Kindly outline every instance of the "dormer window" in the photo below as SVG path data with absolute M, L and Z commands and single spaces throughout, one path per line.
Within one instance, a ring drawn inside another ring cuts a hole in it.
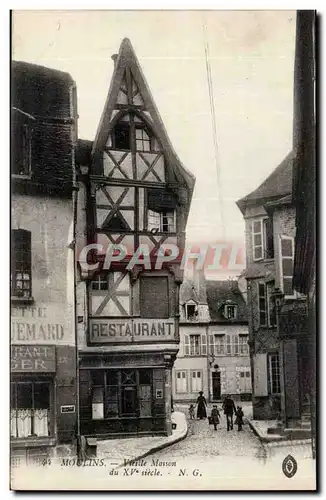
M 186 304 L 186 319 L 190 321 L 193 321 L 197 319 L 198 313 L 196 304 Z
M 224 314 L 225 318 L 231 320 L 236 319 L 237 315 L 237 306 L 235 305 L 225 305 L 224 308 Z

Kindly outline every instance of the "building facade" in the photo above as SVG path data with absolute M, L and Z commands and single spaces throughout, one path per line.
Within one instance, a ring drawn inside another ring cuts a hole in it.
M 12 119 L 11 162 L 12 208 L 11 235 L 11 410 L 10 416 L 11 452 L 13 464 L 30 463 L 58 453 L 71 453 L 76 431 L 76 366 L 74 304 L 74 279 L 73 214 L 74 153 L 76 141 L 76 90 L 74 82 L 69 74 L 23 62 L 12 62 L 12 96 L 11 105 Z
M 253 389 L 253 415 L 255 419 L 282 419 L 285 427 L 294 425 L 299 422 L 304 411 L 304 402 L 306 395 L 306 353 L 302 345 L 302 339 L 306 334 L 306 324 L 303 319 L 306 308 L 306 298 L 293 289 L 293 273 L 295 226 L 295 208 L 292 202 L 292 183 L 293 153 L 290 153 L 263 183 L 254 191 L 236 203 L 244 215 L 246 227 L 246 272 L 249 321 L 249 336 Z M 275 301 L 276 293 L 285 299 L 283 308 Z
M 159 434 L 168 435 L 172 432 L 171 415 L 171 371 L 179 346 L 179 288 L 182 278 L 179 261 L 169 262 L 156 266 L 162 245 L 172 244 L 182 251 L 185 240 L 185 230 L 195 179 L 181 164 L 172 147 L 129 39 L 123 39 L 118 56 L 113 56 L 114 70 L 105 106 L 94 142 L 81 144 L 79 163 L 79 203 L 77 222 L 77 242 L 81 250 L 77 289 L 80 415 L 81 434 L 101 437 L 105 436 Z M 98 245 L 86 254 L 95 267 L 91 270 L 83 264 L 82 249 L 90 244 Z
M 237 400 L 251 400 L 251 379 L 248 340 L 248 321 L 245 301 L 240 291 L 236 280 L 222 281 L 206 281 L 202 273 L 198 273 L 193 280 L 185 280 L 181 287 L 180 304 L 180 349 L 173 370 L 173 397 L 175 402 L 194 402 L 198 396 L 198 392 L 203 391 L 209 402 L 221 401 L 226 394 L 230 394 Z

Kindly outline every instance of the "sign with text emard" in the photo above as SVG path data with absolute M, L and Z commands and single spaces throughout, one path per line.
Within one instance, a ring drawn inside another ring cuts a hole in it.
M 175 336 L 175 323 L 174 319 L 127 319 L 94 319 L 90 321 L 90 343 L 97 343 L 132 342 L 136 343 L 141 342 L 161 342 L 164 340 L 174 340 Z
M 11 371 L 14 372 L 56 372 L 55 346 L 47 346 L 17 345 L 15 346 L 11 346 Z
M 67 307 L 54 304 L 42 304 L 35 306 L 23 306 L 12 307 L 11 312 L 11 344 L 43 344 L 70 345 L 74 345 L 74 338 L 73 327 L 69 323 L 73 309 L 69 310 L 67 305 Z

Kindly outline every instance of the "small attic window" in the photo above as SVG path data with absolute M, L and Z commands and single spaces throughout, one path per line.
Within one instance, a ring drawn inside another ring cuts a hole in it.
M 198 314 L 197 307 L 195 304 L 186 304 L 186 319 L 190 321 L 192 321 L 196 319 Z
M 235 305 L 225 305 L 224 308 L 224 317 L 231 320 L 234 319 L 236 319 L 237 315 L 237 306 Z

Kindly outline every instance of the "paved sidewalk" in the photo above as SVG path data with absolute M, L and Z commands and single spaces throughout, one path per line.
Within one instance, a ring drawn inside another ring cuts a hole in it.
M 125 461 L 129 461 L 138 460 L 150 454 L 160 450 L 185 438 L 187 434 L 188 428 L 186 416 L 183 412 L 174 412 L 172 415 L 172 422 L 176 424 L 176 429 L 172 431 L 172 436 L 145 437 L 121 439 L 116 439 L 97 441 L 97 458 L 104 458 L 109 466 L 110 464 L 113 468 L 125 465 Z

